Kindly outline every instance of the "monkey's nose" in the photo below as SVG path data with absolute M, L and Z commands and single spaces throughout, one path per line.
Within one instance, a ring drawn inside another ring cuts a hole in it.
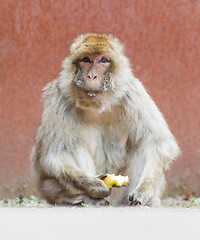
M 97 76 L 95 75 L 88 75 L 89 80 L 96 80 L 97 78 Z

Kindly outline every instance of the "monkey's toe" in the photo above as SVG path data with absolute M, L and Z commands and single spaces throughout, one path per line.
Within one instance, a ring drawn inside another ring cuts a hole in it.
M 83 200 L 82 205 L 88 205 L 100 207 L 101 206 L 109 206 L 109 202 L 107 200 L 103 199 L 93 199 L 89 197 L 85 197 L 84 202 Z

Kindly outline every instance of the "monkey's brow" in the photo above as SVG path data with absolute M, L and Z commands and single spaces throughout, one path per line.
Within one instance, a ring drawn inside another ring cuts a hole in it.
M 102 55 L 104 56 L 101 56 L 100 60 L 105 59 L 109 62 L 111 62 L 111 59 L 106 56 Z
M 79 61 L 83 61 L 87 59 L 87 60 L 91 61 L 90 57 L 88 56 L 84 56 L 80 58 Z

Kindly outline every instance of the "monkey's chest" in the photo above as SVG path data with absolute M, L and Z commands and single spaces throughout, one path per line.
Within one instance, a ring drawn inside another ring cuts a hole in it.
M 91 138 L 89 139 L 94 141 L 90 141 L 89 145 L 90 151 L 94 160 L 96 171 L 97 174 L 106 173 L 111 173 L 116 174 L 124 167 L 127 155 L 128 135 L 130 134 L 126 133 L 121 133 L 115 134 L 111 133 L 107 133 L 104 135 L 99 136 L 99 138 L 95 139 L 96 138 Z
M 113 135 L 108 136 L 104 139 L 103 140 L 104 150 L 105 148 L 105 153 L 108 155 L 112 155 L 116 157 L 117 158 L 121 158 L 125 156 L 126 152 L 126 147 L 127 143 L 128 135 L 127 133 L 122 133 L 124 134 L 120 134 L 112 136 Z
M 124 167 L 125 161 L 127 154 L 127 153 L 128 133 L 123 133 L 119 134 L 112 134 L 103 139 L 103 146 L 105 154 L 106 159 L 108 163 L 111 167 L 115 167 L 118 169 L 122 169 L 120 168 Z

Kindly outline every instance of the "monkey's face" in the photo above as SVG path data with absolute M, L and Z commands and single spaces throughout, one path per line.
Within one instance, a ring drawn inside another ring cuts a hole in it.
M 97 54 L 93 55 L 82 55 L 76 62 L 76 69 L 73 81 L 73 83 L 77 89 L 75 91 L 76 103 L 77 107 L 84 108 L 90 108 L 97 109 L 102 108 L 105 98 L 107 98 L 108 92 L 112 92 L 112 60 L 108 54 Z

